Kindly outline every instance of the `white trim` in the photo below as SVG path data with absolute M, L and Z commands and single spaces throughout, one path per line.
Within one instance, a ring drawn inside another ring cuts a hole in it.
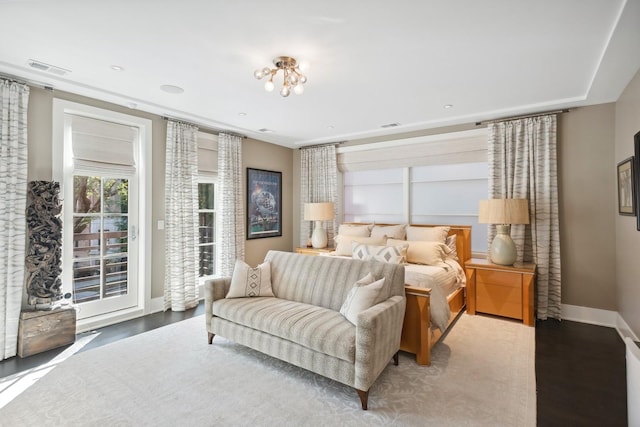
M 614 311 L 564 304 L 561 305 L 561 318 L 564 320 L 576 321 L 578 322 L 616 328 L 616 317 L 618 313 Z
M 623 339 L 630 338 L 634 341 L 640 341 L 638 337 L 632 330 L 623 318 L 617 312 L 616 321 L 616 328 L 618 332 Z
M 336 151 L 339 154 L 343 153 L 363 151 L 376 149 L 387 148 L 391 147 L 396 148 L 403 146 L 426 143 L 440 142 L 470 138 L 484 137 L 484 143 L 488 134 L 488 128 L 480 128 L 477 129 L 439 134 L 393 140 L 389 140 L 381 142 L 357 145 L 349 146 L 344 146 L 338 147 Z

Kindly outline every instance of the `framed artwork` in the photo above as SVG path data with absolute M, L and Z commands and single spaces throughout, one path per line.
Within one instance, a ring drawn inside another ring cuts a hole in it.
M 620 215 L 628 215 L 632 216 L 635 215 L 635 190 L 634 161 L 634 157 L 631 157 L 617 164 L 618 194 L 618 210 Z
M 635 174 L 634 178 L 635 182 L 635 189 L 636 203 L 638 203 L 638 199 L 640 196 L 640 131 L 634 135 L 634 168 Z M 636 208 L 637 226 L 637 230 L 640 231 L 640 212 L 640 208 Z
M 247 168 L 247 239 L 252 239 L 282 236 L 282 214 L 281 210 L 282 190 L 282 176 L 281 172 Z

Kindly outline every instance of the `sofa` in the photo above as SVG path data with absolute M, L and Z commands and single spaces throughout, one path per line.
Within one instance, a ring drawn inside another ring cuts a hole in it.
M 231 295 L 232 282 L 240 276 L 238 260 L 232 277 L 209 280 L 205 284 L 205 314 L 209 345 L 212 344 L 215 334 L 331 379 L 356 389 L 363 410 L 367 410 L 369 389 L 392 360 L 397 365 L 406 301 L 404 291 L 404 269 L 402 265 L 328 257 L 316 256 L 269 250 L 263 263 L 255 269 L 249 268 L 248 283 L 253 286 L 252 280 L 270 281 L 272 296 L 265 296 L 268 292 L 249 290 L 246 295 Z M 377 294 L 371 306 L 358 307 L 356 297 L 375 285 Z M 370 284 L 361 282 L 368 277 L 376 281 Z

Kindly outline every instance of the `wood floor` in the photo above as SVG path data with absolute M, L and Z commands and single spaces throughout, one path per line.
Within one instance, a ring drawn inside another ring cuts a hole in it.
M 538 427 L 553 426 L 605 426 L 610 427 L 627 426 L 625 349 L 624 344 L 615 329 L 568 321 L 549 320 L 536 323 L 536 354 L 537 410 Z M 114 341 L 204 313 L 203 303 L 196 308 L 183 313 L 173 312 L 157 313 L 141 318 L 100 329 L 98 336 L 80 351 L 85 351 Z M 0 378 L 37 367 L 49 361 L 61 352 L 63 348 L 24 358 L 16 357 L 0 362 Z M 203 333 L 203 343 L 207 339 Z
M 546 427 L 555 426 L 610 426 L 627 426 L 626 366 L 624 343 L 615 329 L 568 321 L 545 320 L 536 322 L 536 356 L 537 414 L 538 426 Z

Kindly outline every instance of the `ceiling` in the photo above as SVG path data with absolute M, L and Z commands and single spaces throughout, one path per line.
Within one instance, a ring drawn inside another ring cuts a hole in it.
M 500 0 L 405 0 L 383 1 L 325 0 L 321 1 L 143 0 L 0 0 L 0 73 L 31 82 L 198 124 L 207 128 L 226 130 L 290 147 L 400 133 L 556 109 L 615 101 L 640 67 L 640 0 L 548 0 L 526 1 Z M 279 96 L 280 82 L 270 94 L 253 75 L 254 70 L 265 67 L 280 55 L 292 56 L 305 66 L 308 82 L 302 95 Z M 31 59 L 69 71 L 64 75 L 36 70 L 29 65 Z M 166 93 L 160 86 L 173 85 L 185 89 L 181 94 Z M 398 122 L 397 128 L 380 126 Z

